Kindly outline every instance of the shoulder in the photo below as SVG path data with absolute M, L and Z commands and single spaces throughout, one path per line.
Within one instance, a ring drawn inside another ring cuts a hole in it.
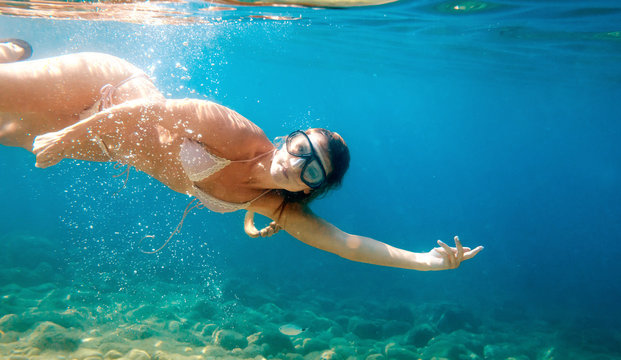
M 270 150 L 273 146 L 261 128 L 232 109 L 223 106 L 210 101 L 193 99 L 185 99 L 181 100 L 169 100 L 166 105 L 174 118 L 176 130 L 184 136 L 194 139 L 206 145 L 217 155 L 232 160 L 247 159 Z
M 217 125 L 221 127 L 228 128 L 235 126 L 242 130 L 261 131 L 259 127 L 234 110 L 211 101 L 195 99 L 179 99 L 177 100 L 166 100 L 166 106 L 169 111 L 175 112 L 185 120 L 189 121 L 193 124 L 202 124 Z
M 210 101 L 194 99 L 181 99 L 179 100 L 168 100 L 165 102 L 166 106 L 166 110 L 176 114 L 180 122 L 185 126 L 197 127 L 204 126 L 209 127 L 210 133 L 235 131 L 237 136 L 241 133 L 248 133 L 264 135 L 262 130 L 255 124 L 238 113 L 234 110 Z

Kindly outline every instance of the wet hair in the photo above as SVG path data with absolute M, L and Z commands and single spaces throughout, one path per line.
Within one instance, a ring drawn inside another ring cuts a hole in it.
M 282 189 L 276 191 L 283 197 L 283 201 L 277 210 L 280 218 L 288 203 L 299 203 L 305 205 L 315 199 L 323 196 L 329 191 L 339 187 L 349 166 L 350 158 L 349 150 L 343 138 L 337 133 L 321 128 L 311 128 L 305 132 L 309 135 L 316 133 L 321 134 L 327 141 L 327 151 L 332 168 L 331 172 L 327 175 L 326 180 L 319 188 L 313 189 L 308 193 L 302 191 L 296 192 L 292 192 Z

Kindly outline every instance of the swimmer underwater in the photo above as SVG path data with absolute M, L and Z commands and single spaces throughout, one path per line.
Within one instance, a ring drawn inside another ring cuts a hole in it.
M 349 165 L 349 149 L 338 133 L 316 128 L 293 132 L 284 138 L 282 146 L 275 146 L 259 127 L 233 110 L 209 101 L 192 99 L 166 99 L 143 71 L 124 60 L 110 55 L 97 53 L 79 53 L 43 59 L 23 61 L 31 57 L 32 49 L 27 42 L 16 39 L 0 39 L 0 144 L 24 148 L 36 155 L 36 167 L 47 168 L 66 158 L 98 162 L 117 162 L 131 166 L 150 175 L 175 191 L 196 197 L 202 205 L 216 212 L 229 212 L 246 209 L 245 231 L 251 236 L 270 236 L 282 229 L 306 244 L 353 261 L 420 271 L 455 269 L 462 261 L 474 258 L 484 247 L 464 248 L 456 236 L 454 248 L 438 240 L 439 246 L 426 253 L 416 253 L 397 248 L 370 238 L 346 233 L 313 213 L 308 206 L 309 201 L 339 185 Z M 253 225 L 253 213 L 259 213 L 275 221 L 259 232 Z

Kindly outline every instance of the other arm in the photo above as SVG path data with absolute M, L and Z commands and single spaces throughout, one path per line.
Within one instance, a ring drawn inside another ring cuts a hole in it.
M 158 101 L 139 99 L 114 106 L 59 131 L 40 135 L 35 139 L 33 151 L 37 156 L 37 167 L 50 167 L 64 158 L 69 158 L 94 161 L 105 161 L 114 160 L 129 164 L 152 175 L 154 170 L 171 165 L 172 153 L 179 150 L 174 148 L 180 144 L 183 138 L 189 138 L 208 146 L 211 152 L 219 156 L 225 156 L 232 160 L 249 158 L 266 151 L 272 146 L 260 128 L 234 111 L 223 106 L 207 101 L 189 99 Z M 113 160 L 101 154 L 106 152 L 103 145 L 112 150 Z M 253 149 L 253 153 L 248 153 L 247 148 Z M 262 146 L 249 146 L 258 143 Z
M 58 131 L 44 134 L 36 137 L 33 144 L 33 152 L 36 156 L 36 166 L 44 168 L 55 165 L 64 158 L 78 159 L 92 161 L 113 161 L 110 150 L 114 148 L 116 157 L 122 154 L 128 157 L 138 152 L 138 148 L 146 150 L 154 145 L 148 142 L 151 137 L 144 136 L 146 132 L 151 129 L 153 124 L 159 116 L 157 115 L 158 107 L 140 100 L 136 100 L 117 105 Z

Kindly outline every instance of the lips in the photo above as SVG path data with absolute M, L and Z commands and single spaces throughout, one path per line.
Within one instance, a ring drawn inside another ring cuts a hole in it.
M 281 165 L 283 176 L 286 177 L 284 178 L 288 180 L 289 178 L 287 173 L 287 169 L 283 166 Z

